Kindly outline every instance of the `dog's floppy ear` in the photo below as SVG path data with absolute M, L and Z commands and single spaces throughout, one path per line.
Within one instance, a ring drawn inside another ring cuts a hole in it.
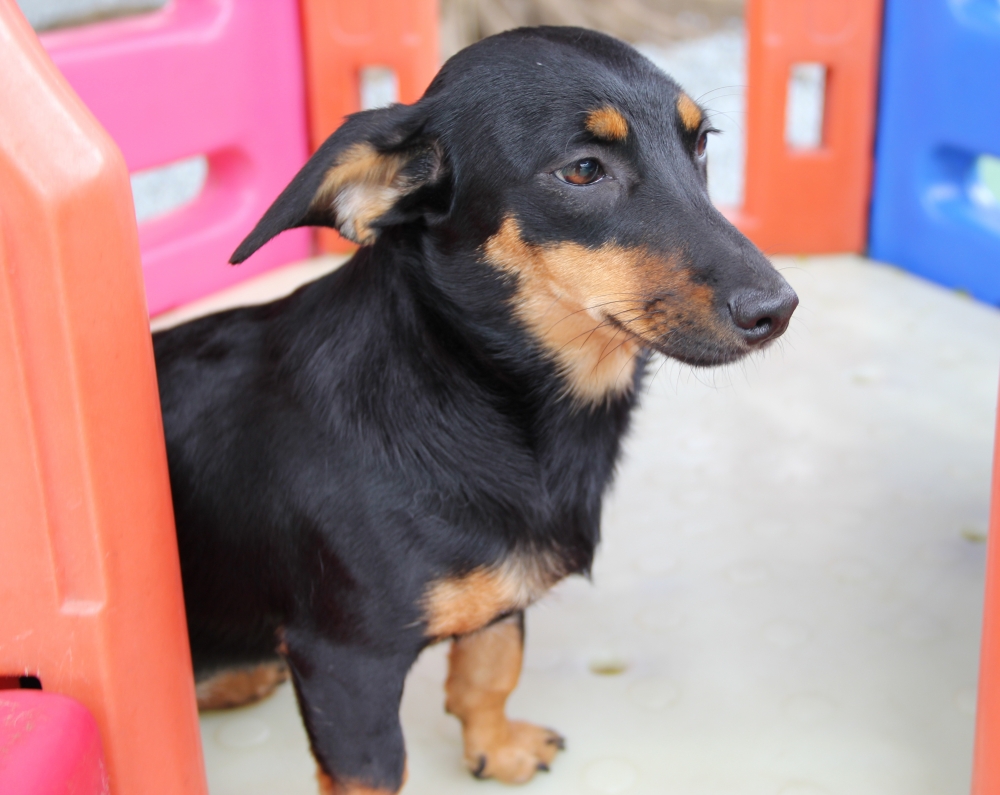
M 237 265 L 282 231 L 300 226 L 326 226 L 336 229 L 346 238 L 361 245 L 373 243 L 381 228 L 413 220 L 420 215 L 420 209 L 412 199 L 421 188 L 439 182 L 443 171 L 443 158 L 435 143 L 422 134 L 422 113 L 417 106 L 395 105 L 390 107 L 353 114 L 319 148 L 275 201 L 229 259 Z

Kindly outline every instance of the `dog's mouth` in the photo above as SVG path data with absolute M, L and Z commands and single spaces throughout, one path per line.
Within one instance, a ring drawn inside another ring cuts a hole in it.
M 699 339 L 658 339 L 648 340 L 639 338 L 640 344 L 650 350 L 694 367 L 710 367 L 726 365 L 737 361 L 762 348 L 750 347 L 743 344 L 727 344 L 707 336 Z
M 716 342 L 709 340 L 693 344 L 687 342 L 679 346 L 674 344 L 653 343 L 650 347 L 659 353 L 694 367 L 712 367 L 725 365 L 738 361 L 753 352 L 761 349 L 742 346 L 738 348 L 721 345 Z
M 642 323 L 642 327 L 619 316 L 606 315 L 605 322 L 646 350 L 652 351 L 694 367 L 710 367 L 730 364 L 768 347 L 788 329 L 788 317 L 780 319 L 763 318 L 756 321 L 749 329 L 741 328 L 736 321 L 727 324 L 721 316 L 706 324 L 694 322 L 691 318 L 682 316 L 679 320 Z

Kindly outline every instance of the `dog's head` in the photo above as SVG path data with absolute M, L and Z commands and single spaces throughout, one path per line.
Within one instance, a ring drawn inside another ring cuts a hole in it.
M 536 341 L 556 359 L 578 397 L 598 398 L 631 385 L 629 362 L 643 346 L 696 366 L 731 362 L 780 336 L 797 304 L 796 295 L 763 255 L 713 207 L 707 192 L 707 135 L 712 131 L 704 110 L 673 81 L 632 48 L 605 35 L 576 28 L 534 28 L 500 34 L 467 48 L 448 61 L 419 103 L 353 114 L 320 148 L 232 256 L 238 263 L 282 230 L 303 225 L 331 226 L 363 246 L 395 226 L 421 230 L 443 254 L 468 254 L 488 272 L 508 274 L 514 311 Z

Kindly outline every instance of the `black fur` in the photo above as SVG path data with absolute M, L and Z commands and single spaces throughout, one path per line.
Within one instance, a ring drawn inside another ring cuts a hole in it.
M 632 49 L 604 35 L 577 29 L 545 28 L 514 31 L 483 41 L 449 60 L 419 103 L 356 114 L 328 140 L 233 256 L 239 262 L 279 232 L 295 225 L 339 223 L 310 203 L 328 168 L 348 146 L 364 140 L 380 152 L 407 152 L 410 190 L 376 223 L 378 238 L 337 271 L 272 304 L 223 312 L 154 336 L 193 656 L 197 674 L 274 658 L 282 638 L 314 752 L 326 772 L 392 791 L 399 787 L 405 758 L 397 713 L 404 675 L 427 643 L 421 601 L 430 582 L 497 563 L 515 549 L 554 552 L 569 572 L 587 572 L 600 536 L 600 510 L 635 400 L 635 389 L 587 406 L 572 401 L 556 365 L 511 311 L 516 282 L 483 260 L 482 247 L 507 215 L 518 218 L 525 240 L 543 245 L 570 240 L 595 249 L 607 243 L 683 256 L 692 279 L 713 289 L 719 314 L 728 317 L 734 293 L 788 297 L 788 288 L 758 251 L 714 210 L 706 193 L 704 165 L 692 152 L 698 138 L 676 122 L 676 85 Z M 696 364 L 712 364 L 742 356 L 693 326 L 670 339 L 646 340 L 646 346 Z M 623 144 L 598 141 L 582 129 L 586 111 L 604 103 L 625 109 L 632 129 Z M 592 155 L 604 162 L 610 179 L 584 189 L 555 180 L 552 170 Z

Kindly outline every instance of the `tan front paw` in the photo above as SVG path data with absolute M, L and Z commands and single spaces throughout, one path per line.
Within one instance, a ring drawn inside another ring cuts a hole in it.
M 557 752 L 565 747 L 563 738 L 553 731 L 521 721 L 507 721 L 506 726 L 490 738 L 470 736 L 466 738 L 466 763 L 476 778 L 494 778 L 507 784 L 521 784 L 530 780 L 538 770 L 547 771 Z

